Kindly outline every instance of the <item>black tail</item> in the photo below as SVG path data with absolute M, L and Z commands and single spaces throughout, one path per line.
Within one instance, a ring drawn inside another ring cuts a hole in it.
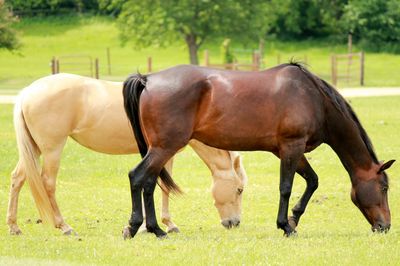
M 142 158 L 147 154 L 148 148 L 143 133 L 141 129 L 139 113 L 139 104 L 140 96 L 142 92 L 145 88 L 147 79 L 145 75 L 135 74 L 128 77 L 125 81 L 123 85 L 123 91 L 124 105 L 125 111 L 131 124 L 138 147 Z M 159 175 L 161 179 L 167 188 L 171 191 L 175 193 L 182 193 L 178 185 L 174 182 L 172 178 L 169 174 L 164 167 L 163 167 Z

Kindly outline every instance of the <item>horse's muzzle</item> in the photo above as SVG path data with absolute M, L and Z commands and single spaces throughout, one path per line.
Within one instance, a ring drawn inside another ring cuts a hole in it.
M 391 224 L 388 224 L 378 223 L 376 224 L 371 228 L 373 232 L 382 233 L 386 233 L 390 230 Z
M 225 219 L 221 221 L 221 223 L 225 228 L 229 229 L 233 227 L 238 227 L 240 223 L 240 219 L 238 218 L 233 218 L 231 219 Z

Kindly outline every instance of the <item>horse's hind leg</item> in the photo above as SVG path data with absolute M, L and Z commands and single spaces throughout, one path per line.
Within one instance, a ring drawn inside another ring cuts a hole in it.
M 43 153 L 43 161 L 42 176 L 45 187 L 47 193 L 54 212 L 55 218 L 55 227 L 61 229 L 64 234 L 69 235 L 73 232 L 72 228 L 67 224 L 65 223 L 58 206 L 55 195 L 56 187 L 56 179 L 59 168 L 61 152 L 61 148 L 48 153 Z
M 24 183 L 26 178 L 21 162 L 18 163 L 15 169 L 12 173 L 11 178 L 11 184 L 10 188 L 9 201 L 7 215 L 7 222 L 9 229 L 10 234 L 14 235 L 18 235 L 23 234 L 17 224 L 17 215 L 18 203 L 19 193 Z
M 161 217 L 161 222 L 167 226 L 167 233 L 175 232 L 178 233 L 179 231 L 178 227 L 174 224 L 171 218 L 169 211 L 169 196 L 170 192 L 168 188 L 165 187 L 164 183 L 160 180 L 159 179 L 159 184 L 161 188 L 162 198 L 161 210 L 162 208 Z M 173 159 L 170 159 L 165 166 L 166 169 L 171 176 L 172 170 Z M 138 230 L 140 232 L 147 232 L 146 223 L 142 223 L 142 224 Z M 145 210 L 144 204 L 142 204 L 143 212 L 145 212 L 144 210 Z M 145 213 L 144 213 L 143 217 L 145 222 L 146 218 L 146 217 Z
M 171 216 L 169 210 L 169 197 L 170 191 L 165 187 L 164 183 L 160 180 L 159 179 L 159 183 L 162 189 L 162 208 L 161 219 L 162 223 L 166 225 L 167 227 L 167 232 L 169 233 L 174 232 L 178 233 L 179 231 L 178 227 L 175 225 L 171 218 Z M 171 176 L 172 173 L 173 159 L 170 159 L 165 166 L 165 167 L 167 171 Z
M 289 224 L 294 230 L 298 224 L 300 218 L 302 214 L 303 214 L 310 199 L 313 194 L 318 187 L 318 177 L 308 162 L 304 155 L 303 155 L 301 159 L 298 164 L 296 172 L 303 177 L 306 181 L 306 188 L 302 196 L 298 202 L 292 210 L 293 215 L 289 217 Z
M 160 150 L 154 152 L 151 148 L 146 155 L 136 168 L 129 172 L 130 185 L 132 201 L 132 214 L 129 222 L 129 226 L 124 229 L 123 233 L 124 239 L 134 237 L 143 222 L 142 201 L 142 189 L 143 191 L 143 196 L 146 214 L 146 227 L 149 232 L 155 233 L 157 237 L 164 237 L 166 234 L 158 225 L 156 218 L 153 195 L 156 184 L 157 178 L 162 168 L 168 159 L 170 159 L 174 153 L 171 153 L 170 156 Z

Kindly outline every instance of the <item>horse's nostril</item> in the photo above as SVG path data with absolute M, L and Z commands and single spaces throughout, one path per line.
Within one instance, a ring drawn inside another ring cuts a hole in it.
M 375 232 L 382 233 L 386 233 L 390 230 L 391 224 L 387 224 L 380 223 L 376 224 L 376 225 L 372 227 L 372 231 Z

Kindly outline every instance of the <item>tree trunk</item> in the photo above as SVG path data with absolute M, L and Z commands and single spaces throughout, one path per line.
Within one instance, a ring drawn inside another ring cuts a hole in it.
M 198 46 L 196 42 L 196 35 L 192 34 L 187 34 L 185 37 L 186 42 L 189 50 L 190 62 L 190 64 L 196 65 L 200 64 L 198 62 L 198 56 L 197 54 Z

